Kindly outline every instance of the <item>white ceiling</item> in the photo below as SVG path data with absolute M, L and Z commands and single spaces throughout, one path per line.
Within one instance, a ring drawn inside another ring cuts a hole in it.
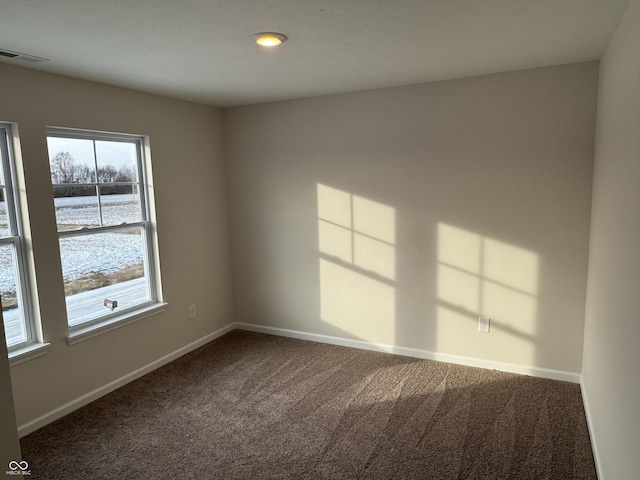
M 1 58 L 2 62 L 219 106 L 233 106 L 419 83 L 598 59 L 629 0 L 209 0 L 0 0 L 0 48 L 47 58 L 51 61 L 35 64 Z M 290 37 L 277 51 L 253 45 L 250 35 L 263 31 L 279 31 Z

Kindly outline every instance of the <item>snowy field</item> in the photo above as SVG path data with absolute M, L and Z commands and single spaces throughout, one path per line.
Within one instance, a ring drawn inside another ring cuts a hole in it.
M 65 238 L 61 242 L 61 252 L 65 282 L 72 281 L 93 272 L 112 273 L 130 265 L 140 264 L 143 260 L 144 242 L 141 234 L 129 233 L 104 233 L 86 236 Z M 60 230 L 64 229 L 96 226 L 100 225 L 99 212 L 95 197 L 55 198 L 55 205 L 57 221 Z M 125 222 L 136 222 L 140 220 L 140 208 L 137 195 L 106 195 L 101 197 L 104 224 L 115 225 Z M 15 283 L 9 248 L 1 248 L 0 253 L 0 291 L 15 290 Z M 6 224 L 6 208 L 4 202 L 0 202 L 0 224 Z M 0 232 L 4 237 L 8 233 L 5 225 L 0 225 Z

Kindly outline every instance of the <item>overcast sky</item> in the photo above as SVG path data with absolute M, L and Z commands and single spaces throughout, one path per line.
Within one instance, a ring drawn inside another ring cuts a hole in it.
M 127 165 L 136 170 L 136 144 L 134 143 L 95 141 L 99 167 L 108 165 L 112 165 L 118 169 L 123 165 Z M 49 156 L 50 160 L 61 152 L 69 152 L 74 159 L 79 164 L 85 164 L 93 168 L 94 166 L 94 149 L 92 140 L 63 138 L 57 137 L 48 137 L 48 142 Z

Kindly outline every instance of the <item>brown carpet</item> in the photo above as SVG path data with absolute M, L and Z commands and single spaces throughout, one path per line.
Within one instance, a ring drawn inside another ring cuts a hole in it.
M 34 479 L 345 479 L 531 479 L 540 480 L 597 479 L 579 387 L 574 384 L 239 331 L 235 331 L 21 439 L 23 458 L 28 461 Z

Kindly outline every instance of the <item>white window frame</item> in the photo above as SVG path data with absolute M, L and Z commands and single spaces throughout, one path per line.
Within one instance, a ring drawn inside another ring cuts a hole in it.
M 149 139 L 145 136 L 56 127 L 48 127 L 47 138 L 53 137 L 99 141 L 135 143 L 137 154 L 137 183 L 140 200 L 141 217 L 140 221 L 115 225 L 105 225 L 58 232 L 58 239 L 129 229 L 137 227 L 141 228 L 144 241 L 144 274 L 150 298 L 146 301 L 123 309 L 115 309 L 110 313 L 71 326 L 67 315 L 68 333 L 68 343 L 73 344 L 114 329 L 163 310 L 166 306 L 162 299 L 156 229 L 154 201 L 151 191 L 152 184 Z M 98 202 L 101 210 L 99 187 L 112 184 L 100 183 L 97 177 L 94 183 L 77 184 L 80 186 L 96 187 Z M 60 186 L 69 186 L 69 184 L 52 184 L 53 187 Z
M 15 252 L 17 281 L 16 290 L 22 313 L 21 317 L 25 330 L 25 340 L 7 347 L 12 365 L 29 358 L 43 354 L 45 349 L 49 345 L 42 342 L 42 331 L 40 327 L 38 313 L 36 287 L 34 283 L 33 262 L 26 240 L 28 227 L 26 201 L 21 197 L 20 192 L 25 190 L 21 166 L 18 162 L 19 150 L 17 125 L 0 121 L 0 147 L 1 153 L 0 168 L 2 168 L 5 183 L 6 205 L 8 225 L 10 233 L 9 237 L 0 238 L 0 245 L 12 245 Z

